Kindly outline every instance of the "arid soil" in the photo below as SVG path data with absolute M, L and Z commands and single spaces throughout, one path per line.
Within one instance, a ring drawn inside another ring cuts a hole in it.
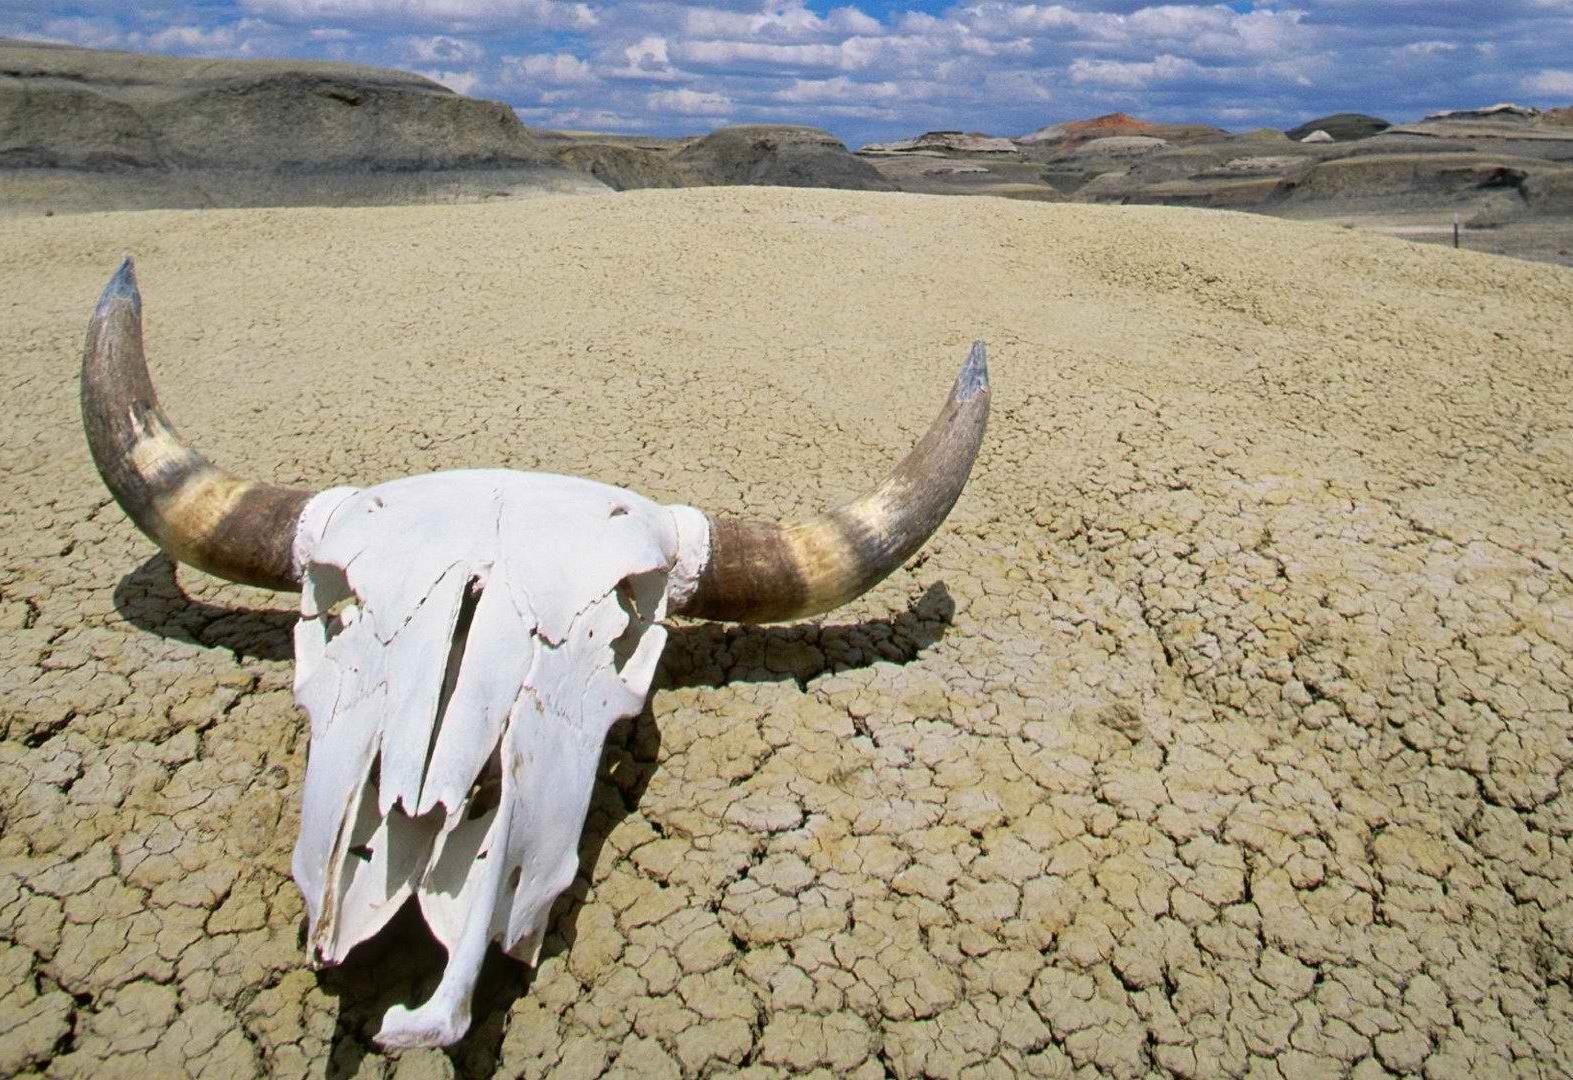
M 0 433 L 0 1075 L 147 1076 L 757 1076 L 1556 1076 L 1573 1069 L 1573 541 L 1573 272 L 1335 228 L 1218 212 L 732 187 L 449 207 L 138 213 L 17 218 L 0 235 L 5 421 Z M 838 502 L 884 472 L 923 430 L 974 337 L 991 343 L 994 415 L 970 488 L 922 556 L 849 608 L 802 626 L 679 626 L 646 713 L 613 731 L 582 847 L 582 879 L 558 908 L 539 971 L 491 962 L 470 1038 L 454 1049 L 385 1057 L 369 1045 L 383 1009 L 429 992 L 441 957 L 407 917 L 338 971 L 304 968 L 301 901 L 289 876 L 307 738 L 291 697 L 292 600 L 170 569 L 111 502 L 90 465 L 76 410 L 78 349 L 97 292 L 124 252 L 139 257 L 152 365 L 171 416 L 220 463 L 282 482 L 323 485 L 475 464 L 580 473 L 714 509 L 784 517 Z

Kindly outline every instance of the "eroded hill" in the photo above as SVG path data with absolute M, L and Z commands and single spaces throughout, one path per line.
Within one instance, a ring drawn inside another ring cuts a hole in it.
M 0 166 L 6 177 L 5 209 L 79 209 L 391 202 L 480 196 L 489 192 L 605 190 L 597 181 L 561 165 L 537 143 L 504 103 L 467 98 L 421 76 L 395 70 L 313 61 L 197 60 L 0 40 Z

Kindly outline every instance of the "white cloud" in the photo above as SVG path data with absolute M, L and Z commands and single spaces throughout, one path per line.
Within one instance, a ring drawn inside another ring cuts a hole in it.
M 245 45 L 235 27 L 216 27 L 204 30 L 198 26 L 173 26 L 148 36 L 145 40 L 147 47 L 156 51 L 189 51 L 230 52 L 238 50 L 245 51 Z
M 739 12 L 713 7 L 690 6 L 683 9 L 682 30 L 695 37 L 762 38 L 785 43 L 832 39 L 836 37 L 857 34 L 878 34 L 883 30 L 880 22 L 854 7 L 832 9 L 824 18 L 807 9 L 801 0 L 793 1 L 756 12 Z
M 1054 93 L 1041 74 L 1029 71 L 1012 70 L 989 73 L 984 79 L 986 93 L 991 99 L 1000 100 L 1047 102 L 1054 99 Z
M 480 44 L 446 35 L 423 36 L 408 36 L 398 40 L 403 54 L 413 61 L 420 63 L 474 63 L 483 59 L 487 52 Z
M 1526 92 L 1553 97 L 1566 97 L 1573 98 L 1573 70 L 1544 69 L 1521 79 L 1521 86 Z
M 589 83 L 595 81 L 595 75 L 589 63 L 567 53 L 552 54 L 537 54 L 519 57 L 505 57 L 502 65 L 506 73 L 528 81 L 561 84 Z
M 1131 62 L 1078 58 L 1069 66 L 1069 76 L 1073 83 L 1090 83 L 1123 89 L 1144 89 L 1156 83 L 1172 82 L 1196 76 L 1203 70 L 1195 61 L 1171 55 L 1164 55 L 1147 62 Z
M 462 95 L 470 95 L 482 81 L 479 75 L 473 71 L 419 70 L 415 72 Z
M 182 23 L 150 31 L 121 29 L 113 20 L 102 18 L 69 17 L 48 20 L 41 27 L 42 32 L 25 35 L 41 39 L 96 48 L 106 48 L 165 53 L 234 56 L 246 56 L 259 52 L 264 42 L 276 43 L 275 27 L 260 19 L 244 18 L 231 23 L 205 27 Z
M 625 48 L 623 54 L 629 66 L 635 68 L 661 68 L 669 65 L 669 53 L 666 40 L 658 36 L 646 36 L 636 43 Z
M 666 38 L 656 35 L 646 35 L 636 42 L 622 48 L 619 55 L 614 49 L 598 67 L 598 74 L 608 79 L 650 82 L 672 82 L 687 78 L 672 65 Z
M 873 82 L 859 82 L 843 76 L 819 80 L 796 79 L 789 88 L 772 93 L 771 100 L 786 103 L 831 103 L 836 104 L 859 103 L 878 100 L 892 100 L 922 96 L 922 89 L 893 81 Z
M 128 36 L 111 20 L 77 17 L 48 19 L 40 26 L 40 32 L 30 36 L 40 40 L 99 48 L 124 48 Z
M 543 0 L 240 0 L 241 6 L 252 13 L 292 23 L 314 23 L 324 21 L 376 21 L 386 25 L 417 23 L 436 24 L 450 27 L 462 25 L 502 25 L 524 23 L 563 28 L 588 29 L 597 25 L 599 20 L 589 4 Z
M 1023 32 L 1048 33 L 1092 29 L 1096 16 L 1080 13 L 1061 5 L 1008 4 L 991 0 L 959 10 L 962 22 L 981 33 L 1001 34 Z M 944 24 L 940 19 L 921 13 L 907 13 L 902 28 L 911 30 L 924 29 Z
M 854 34 L 873 35 L 882 32 L 882 25 L 878 20 L 865 14 L 855 7 L 845 7 L 830 10 L 827 20 L 831 26 L 849 31 Z
M 953 0 L 925 11 L 863 7 L 857 1 L 757 0 L 213 0 L 128 4 L 121 0 L 0 0 L 0 32 L 107 47 L 207 55 L 332 57 L 369 64 L 419 68 L 456 89 L 501 93 L 532 122 L 623 130 L 694 130 L 728 118 L 789 120 L 829 127 L 848 142 L 884 141 L 943 126 L 1006 133 L 1122 108 L 1152 119 L 1289 127 L 1305 118 L 1348 108 L 1403 119 L 1439 109 L 1532 95 L 1542 105 L 1573 99 L 1566 43 L 1573 39 L 1573 0 L 1498 0 L 1492 5 L 1401 0 L 1386 5 L 1343 0 L 1258 0 L 1253 4 L 1182 0 Z
M 544 127 L 574 130 L 589 130 L 603 132 L 644 131 L 650 127 L 650 117 L 646 115 L 633 116 L 609 109 L 589 108 L 559 108 L 548 106 L 516 107 L 514 111 L 526 124 Z
M 723 94 L 703 92 L 684 88 L 650 93 L 646 99 L 648 107 L 655 111 L 700 116 L 722 116 L 734 111 L 734 102 Z
M 825 117 L 888 121 L 898 120 L 903 114 L 896 108 L 867 105 L 828 104 L 820 104 L 816 111 L 817 115 Z M 779 114 L 766 114 L 779 119 Z M 790 122 L 803 122 L 797 118 Z M 816 123 L 809 126 L 824 126 Z
M 677 59 L 684 63 L 711 66 L 737 67 L 748 64 L 793 67 L 841 68 L 857 65 L 849 63 L 843 46 L 826 44 L 780 44 L 727 40 L 700 40 L 680 44 L 676 50 Z
M 1397 52 L 1401 57 L 1414 58 L 1426 58 L 1455 52 L 1458 47 L 1455 43 L 1436 40 L 1429 40 L 1410 43 L 1401 47 Z

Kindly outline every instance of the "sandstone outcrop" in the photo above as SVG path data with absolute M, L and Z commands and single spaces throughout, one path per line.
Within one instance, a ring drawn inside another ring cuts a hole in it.
M 1009 139 L 981 134 L 947 130 L 928 132 L 913 139 L 884 143 L 867 144 L 857 152 L 864 154 L 892 154 L 930 151 L 942 154 L 1019 154 L 1019 148 Z
M 1164 139 L 1170 142 L 1187 142 L 1222 137 L 1227 134 L 1219 128 L 1201 124 L 1169 124 L 1141 120 L 1121 111 L 1089 119 L 1052 124 L 1025 135 L 1017 137 L 1012 141 L 1022 145 L 1053 144 L 1060 149 L 1070 149 L 1083 142 L 1113 136 L 1144 136 Z
M 613 189 L 619 191 L 649 188 L 670 188 L 688 186 L 688 177 L 671 163 L 671 152 L 614 142 L 587 139 L 566 141 L 553 149 L 554 156 L 561 163 L 580 172 L 586 172 Z
M 784 125 L 742 125 L 722 128 L 684 147 L 671 158 L 671 166 L 691 185 L 758 185 L 835 188 L 859 190 L 890 190 L 893 186 L 870 165 L 847 150 L 846 146 L 827 132 L 811 127 Z
M 1317 132 L 1325 133 L 1331 141 L 1352 141 L 1369 137 L 1389 128 L 1391 124 L 1386 120 L 1365 114 L 1345 112 L 1333 114 L 1309 121 L 1290 129 L 1284 133 L 1290 140 L 1298 142 L 1308 141 Z
M 474 173 L 493 186 L 517 183 L 555 190 L 600 188 L 591 180 L 562 167 L 532 138 L 506 104 L 464 97 L 421 76 L 395 70 L 311 61 L 199 60 L 8 41 L 0 42 L 0 170 L 22 186 L 46 179 L 61 187 L 122 188 L 128 198 L 184 189 L 197 205 L 246 205 L 267 201 L 271 189 L 280 203 L 294 202 L 310 191 L 342 190 L 350 202 L 359 178 L 369 193 L 406 187 L 413 196 L 421 186 Z

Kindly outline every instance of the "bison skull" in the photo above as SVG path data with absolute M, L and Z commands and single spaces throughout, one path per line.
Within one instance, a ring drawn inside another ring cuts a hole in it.
M 534 964 L 553 902 L 576 876 L 578 842 L 608 727 L 644 706 L 666 634 L 659 622 L 669 614 L 749 622 L 779 621 L 825 612 L 866 591 L 909 557 L 942 522 L 966 482 L 985 428 L 989 394 L 983 344 L 975 344 L 943 409 L 917 446 L 869 496 L 795 524 L 739 520 L 652 502 L 630 492 L 584 479 L 498 470 L 451 472 L 315 493 L 241 480 L 217 468 L 178 437 L 158 405 L 143 355 L 140 297 L 129 258 L 105 289 L 90 323 L 82 370 L 82 406 L 90 447 L 107 486 L 134 522 L 172 557 L 231 580 L 303 593 L 295 640 L 297 700 L 312 721 L 301 828 L 292 866 L 310 917 L 309 947 L 315 963 L 335 964 L 379 929 L 412 895 L 448 956 L 440 985 L 425 1005 L 390 1009 L 377 1039 L 391 1046 L 449 1045 L 467 1031 L 472 990 L 489 942 Z

